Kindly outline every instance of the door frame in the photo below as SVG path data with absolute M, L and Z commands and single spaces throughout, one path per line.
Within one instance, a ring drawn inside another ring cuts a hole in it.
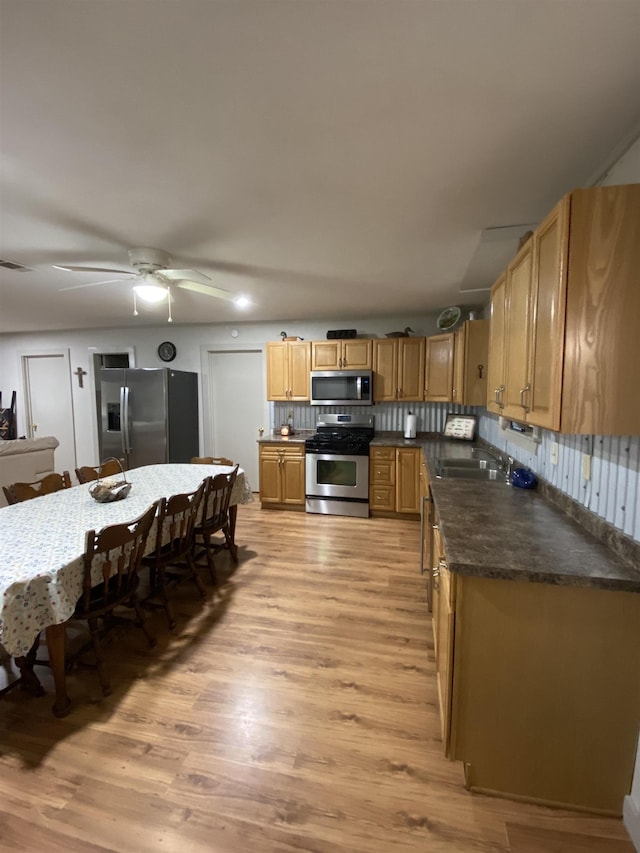
M 212 418 L 213 406 L 212 391 L 209 370 L 209 353 L 222 352 L 260 352 L 262 360 L 262 393 L 263 425 L 266 433 L 270 433 L 270 405 L 266 398 L 266 344 L 262 342 L 244 342 L 242 343 L 213 343 L 200 346 L 201 374 L 202 379 L 201 388 L 201 413 L 202 423 L 200 449 L 201 455 L 207 455 L 206 448 L 213 447 Z

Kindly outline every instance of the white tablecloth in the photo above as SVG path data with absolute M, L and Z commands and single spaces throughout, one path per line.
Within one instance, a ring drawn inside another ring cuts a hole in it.
M 89 493 L 91 482 L 0 509 L 0 643 L 12 657 L 26 655 L 41 630 L 47 626 L 64 622 L 71 617 L 82 590 L 82 559 L 88 530 L 129 521 L 142 514 L 154 501 L 177 493 L 194 491 L 205 477 L 230 471 L 230 467 L 193 464 L 165 464 L 146 466 L 128 471 L 125 476 L 133 485 L 127 499 L 105 504 L 97 503 Z M 240 468 L 231 499 L 231 505 L 252 501 L 251 488 L 244 473 Z

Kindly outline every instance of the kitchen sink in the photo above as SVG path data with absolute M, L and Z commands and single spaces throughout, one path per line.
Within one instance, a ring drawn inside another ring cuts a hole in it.
M 447 458 L 440 458 L 436 460 L 437 464 L 447 468 L 452 467 L 470 469 L 485 469 L 489 468 L 499 470 L 499 464 L 492 459 L 478 458 L 464 458 L 451 457 Z
M 479 480 L 500 480 L 505 476 L 498 463 L 492 459 L 468 458 L 454 458 L 440 458 L 435 460 L 436 476 L 440 478 L 459 478 Z

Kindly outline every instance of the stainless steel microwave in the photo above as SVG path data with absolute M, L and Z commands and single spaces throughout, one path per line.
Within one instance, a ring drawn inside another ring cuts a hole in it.
M 310 405 L 373 405 L 373 384 L 372 371 L 344 370 L 337 371 L 312 371 L 310 375 Z

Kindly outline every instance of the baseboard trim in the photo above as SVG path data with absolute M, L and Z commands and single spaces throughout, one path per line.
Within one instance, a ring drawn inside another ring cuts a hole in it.
M 626 796 L 623 803 L 623 821 L 628 833 L 635 848 L 640 853 L 640 809 L 639 805 L 635 803 L 631 796 Z

